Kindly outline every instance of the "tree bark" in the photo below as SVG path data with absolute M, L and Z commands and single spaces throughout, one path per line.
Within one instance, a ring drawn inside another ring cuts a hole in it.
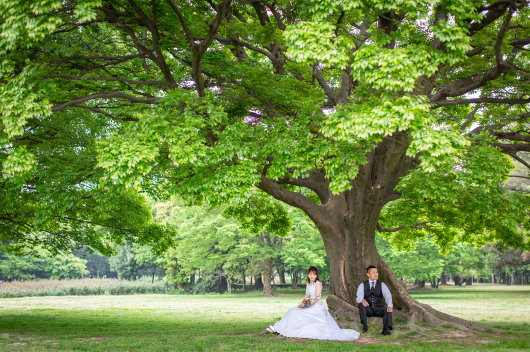
M 264 259 L 264 271 L 262 277 L 263 275 L 263 294 L 265 295 L 272 296 L 273 294 L 271 285 L 272 269 L 272 262 L 273 262 L 272 258 L 268 258 Z
M 389 266 L 379 254 L 375 242 L 376 230 L 387 230 L 378 223 L 381 211 L 384 205 L 400 197 L 400 192 L 393 191 L 402 177 L 406 175 L 418 163 L 417 159 L 405 155 L 411 139 L 405 133 L 397 132 L 389 138 L 385 138 L 366 156 L 367 162 L 359 167 L 357 176 L 351 183 L 351 188 L 339 194 L 333 194 L 329 188 L 329 182 L 323 170 L 310 171 L 306 179 L 289 179 L 279 180 L 278 185 L 263 175 L 258 187 L 278 199 L 292 206 L 302 209 L 312 220 L 322 236 L 330 266 L 330 279 L 331 293 L 327 300 L 328 308 L 333 315 L 339 316 L 346 311 L 357 311 L 357 304 L 354 297 L 358 286 L 367 279 L 366 268 L 371 265 L 375 265 L 379 273 L 379 280 L 385 283 L 391 292 L 393 304 L 396 311 L 406 312 L 407 319 L 419 319 L 430 325 L 441 326 L 450 322 L 462 328 L 472 325 L 481 329 L 483 326 L 444 314 L 414 300 L 400 284 Z M 321 204 L 317 204 L 299 193 L 284 189 L 279 184 L 291 184 L 309 188 L 317 194 Z
M 293 267 L 291 270 L 291 285 L 293 290 L 297 288 L 298 280 L 298 271 Z
M 285 272 L 283 268 L 279 268 L 278 271 L 278 273 L 280 284 L 285 284 Z
M 255 289 L 258 290 L 262 290 L 264 285 L 263 284 L 263 283 L 261 275 L 256 277 L 255 278 Z
M 441 280 L 440 284 L 443 285 L 447 285 L 447 278 L 445 274 L 445 273 L 442 272 L 441 275 Z

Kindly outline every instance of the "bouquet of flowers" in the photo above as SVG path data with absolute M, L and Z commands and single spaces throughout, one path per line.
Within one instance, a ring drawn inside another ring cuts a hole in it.
M 298 307 L 302 308 L 306 308 L 309 307 L 313 304 L 314 300 L 315 299 L 310 298 L 309 300 L 304 299 L 302 302 L 302 304 Z

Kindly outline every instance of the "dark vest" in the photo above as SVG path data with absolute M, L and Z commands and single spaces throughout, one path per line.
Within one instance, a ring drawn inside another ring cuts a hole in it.
M 368 302 L 370 306 L 383 307 L 384 307 L 383 301 L 382 288 L 381 281 L 377 280 L 373 291 L 370 290 L 370 284 L 369 280 L 368 280 L 364 282 L 364 299 Z

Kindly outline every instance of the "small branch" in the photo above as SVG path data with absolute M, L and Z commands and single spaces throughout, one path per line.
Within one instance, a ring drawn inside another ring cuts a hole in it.
M 193 40 L 193 36 L 189 28 L 186 23 L 184 18 L 180 10 L 179 9 L 172 0 L 166 0 L 167 2 L 173 10 L 177 15 L 186 35 L 187 39 L 191 46 L 194 42 Z
M 160 85 L 168 87 L 172 87 L 171 84 L 164 81 L 137 81 L 129 79 L 117 77 L 90 77 L 74 76 L 66 74 L 56 74 L 51 76 L 45 77 L 49 79 L 58 78 L 65 78 L 73 80 L 81 80 L 104 81 L 112 81 L 123 82 L 131 84 L 146 85 Z
M 286 26 L 283 21 L 279 13 L 276 8 L 275 3 L 271 4 L 268 1 L 262 0 L 261 1 L 264 5 L 268 7 L 273 14 L 275 18 L 278 25 L 278 28 L 281 30 L 285 30 L 286 28 Z
M 408 228 L 417 229 L 421 229 L 433 227 L 431 226 L 421 226 L 430 223 L 440 223 L 444 221 L 426 221 L 424 222 L 420 222 L 413 225 L 403 225 L 398 227 L 392 228 L 386 228 L 381 226 L 379 222 L 377 224 L 377 229 L 381 232 L 395 232 Z
M 339 97 L 339 95 L 333 91 L 326 81 L 321 75 L 317 74 L 314 75 L 314 76 L 321 87 L 324 91 L 327 97 L 332 101 L 333 105 L 337 105 Z
M 134 103 L 139 103 L 152 104 L 161 99 L 157 97 L 145 98 L 139 98 L 120 92 L 115 92 L 111 91 L 109 92 L 103 92 L 91 94 L 79 97 L 67 102 L 57 104 L 52 107 L 52 112 L 58 111 L 73 105 L 96 99 L 101 99 L 120 98 L 128 100 Z
M 476 113 L 479 107 L 477 106 L 475 106 L 475 107 L 470 114 L 467 120 L 466 121 L 460 128 L 461 131 L 465 131 L 465 130 L 474 119 Z
M 463 105 L 475 103 L 487 103 L 510 104 L 526 104 L 530 103 L 530 99 L 513 99 L 505 98 L 507 99 L 499 98 L 475 98 L 473 99 L 458 99 L 446 101 L 437 102 L 432 109 L 436 109 L 440 107 L 446 106 Z
M 509 177 L 518 178 L 529 179 L 530 181 L 530 177 L 523 176 L 511 175 L 504 175 L 502 176 Z
M 530 169 L 530 164 L 529 164 L 521 158 L 516 155 L 516 151 L 515 153 L 510 154 L 506 153 L 509 155 L 513 158 L 518 161 L 529 169 Z
M 494 44 L 496 62 L 498 66 L 502 66 L 503 64 L 502 49 L 502 43 L 510 22 L 515 8 L 511 7 L 508 13 L 505 18 L 504 22 L 498 34 L 495 45 Z

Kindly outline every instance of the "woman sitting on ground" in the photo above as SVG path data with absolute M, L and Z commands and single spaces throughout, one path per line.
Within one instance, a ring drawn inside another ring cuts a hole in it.
M 341 329 L 322 302 L 321 298 L 322 284 L 319 279 L 318 271 L 316 267 L 312 266 L 308 269 L 308 273 L 305 297 L 301 305 L 290 309 L 281 320 L 267 328 L 268 333 L 276 333 L 287 337 L 306 338 L 329 340 L 355 340 L 359 338 L 359 332 L 349 329 Z

